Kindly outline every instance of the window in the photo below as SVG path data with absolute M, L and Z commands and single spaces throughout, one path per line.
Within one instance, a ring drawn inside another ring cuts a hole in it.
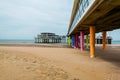
M 80 0 L 78 9 L 74 18 L 74 20 L 71 26 L 70 33 L 72 30 L 76 25 L 79 20 L 83 15 L 86 9 L 87 9 L 91 2 L 93 2 L 93 0 Z

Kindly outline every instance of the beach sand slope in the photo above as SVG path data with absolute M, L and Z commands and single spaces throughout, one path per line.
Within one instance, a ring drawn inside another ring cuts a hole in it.
M 0 80 L 119 80 L 120 78 L 120 62 L 113 62 L 118 65 L 111 64 L 111 62 L 106 61 L 96 57 L 96 58 L 93 59 L 89 58 L 89 53 L 88 51 L 80 52 L 80 50 L 79 49 L 65 48 L 47 48 L 29 47 L 0 47 Z

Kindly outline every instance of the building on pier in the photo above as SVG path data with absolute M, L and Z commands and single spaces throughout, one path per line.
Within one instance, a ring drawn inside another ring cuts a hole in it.
M 38 34 L 36 38 L 35 36 L 35 43 L 60 43 L 67 38 L 65 37 L 67 36 L 61 36 L 57 35 L 54 33 L 40 33 L 42 34 Z
M 95 44 L 103 44 L 103 37 L 99 35 L 100 36 L 96 36 L 95 39 Z M 110 36 L 106 36 L 106 44 L 112 44 L 112 37 Z M 90 43 L 90 36 L 88 36 L 88 43 Z M 87 40 L 85 36 L 84 41 L 84 43 L 86 43 L 86 39 Z M 79 40 L 80 42 L 80 39 Z
M 97 36 L 96 40 L 96 44 L 103 44 L 103 37 L 101 36 Z M 106 44 L 112 44 L 112 37 L 108 36 L 106 38 Z

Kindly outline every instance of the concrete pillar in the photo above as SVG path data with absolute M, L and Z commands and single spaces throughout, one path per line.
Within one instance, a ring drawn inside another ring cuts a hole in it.
M 68 43 L 69 47 L 71 44 L 70 36 L 67 37 Z
M 78 48 L 78 34 L 76 34 L 75 37 L 75 47 Z
M 103 41 L 102 39 L 103 47 L 103 51 L 106 50 L 106 31 L 103 31 L 103 35 L 102 33 L 103 37 Z
M 84 32 L 82 31 L 80 31 L 80 50 L 83 51 L 84 49 Z
M 72 35 L 72 47 L 75 47 L 75 37 L 76 36 Z
M 95 27 L 94 26 L 90 26 L 90 56 L 92 59 L 95 55 Z

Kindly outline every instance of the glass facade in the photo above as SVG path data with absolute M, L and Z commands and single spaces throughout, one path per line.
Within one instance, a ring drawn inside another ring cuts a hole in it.
M 90 7 L 95 0 L 80 0 L 78 9 L 77 10 L 76 14 L 73 21 L 72 25 L 71 25 L 69 33 L 73 32 L 72 31 L 75 27 L 79 20 L 82 18 L 89 7 L 89 5 Z

